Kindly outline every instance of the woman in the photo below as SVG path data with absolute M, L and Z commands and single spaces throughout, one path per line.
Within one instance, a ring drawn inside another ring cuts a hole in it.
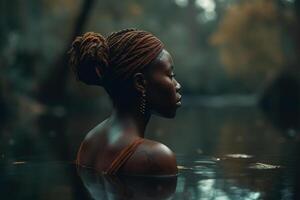
M 172 58 L 161 41 L 150 33 L 145 31 L 134 29 L 125 29 L 111 34 L 106 38 L 99 34 L 91 32 L 86 33 L 82 36 L 76 38 L 70 51 L 70 64 L 79 80 L 89 85 L 96 85 L 103 86 L 111 98 L 114 109 L 112 115 L 89 132 L 80 147 L 77 157 L 77 164 L 80 166 L 95 169 L 106 174 L 154 175 L 173 175 L 177 174 L 177 170 L 176 159 L 172 151 L 164 145 L 155 141 L 144 139 L 145 128 L 150 118 L 153 113 L 169 118 L 173 118 L 176 114 L 176 110 L 181 104 L 181 95 L 178 93 L 181 87 L 179 83 L 175 80 L 174 68 Z

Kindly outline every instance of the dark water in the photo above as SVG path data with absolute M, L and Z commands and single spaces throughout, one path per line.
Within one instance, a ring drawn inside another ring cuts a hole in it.
M 73 162 L 79 144 L 86 132 L 106 116 L 97 113 L 108 113 L 108 109 L 101 112 L 69 114 L 67 118 L 62 115 L 42 116 L 36 119 L 18 123 L 9 123 L 2 127 L 0 161 L 0 199 L 104 199 L 185 199 L 189 200 L 204 199 L 215 199 L 219 200 L 236 199 L 300 199 L 300 161 L 299 150 L 300 146 L 299 133 L 295 130 L 280 130 L 276 124 L 271 124 L 256 107 L 222 107 L 218 108 L 188 107 L 182 107 L 175 120 L 168 120 L 155 117 L 151 120 L 147 132 L 148 137 L 165 143 L 177 154 L 179 173 L 178 177 L 149 178 L 141 177 L 103 177 L 91 171 L 81 169 L 77 170 Z

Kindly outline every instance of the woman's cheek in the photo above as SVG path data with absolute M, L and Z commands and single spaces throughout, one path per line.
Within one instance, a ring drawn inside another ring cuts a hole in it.
M 164 76 L 157 79 L 156 80 L 153 84 L 151 84 L 152 96 L 154 101 L 159 101 L 156 103 L 161 104 L 169 103 L 173 102 L 176 97 L 176 92 L 173 81 L 169 76 Z

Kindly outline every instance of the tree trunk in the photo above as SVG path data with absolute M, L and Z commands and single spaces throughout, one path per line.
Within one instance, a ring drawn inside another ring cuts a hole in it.
M 51 105 L 64 104 L 66 99 L 66 88 L 69 72 L 68 61 L 68 57 L 67 52 L 71 44 L 75 37 L 82 33 L 83 28 L 87 21 L 88 16 L 91 10 L 95 0 L 84 0 L 81 10 L 76 20 L 75 25 L 69 40 L 68 40 L 64 51 L 53 64 L 52 68 L 49 71 L 49 75 L 45 79 L 40 82 L 38 91 L 37 98 L 42 103 Z

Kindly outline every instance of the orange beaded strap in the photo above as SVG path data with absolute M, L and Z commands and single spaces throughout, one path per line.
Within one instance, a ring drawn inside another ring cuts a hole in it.
M 81 158 L 80 160 L 80 154 L 82 150 L 84 143 L 83 141 L 80 145 L 77 155 L 75 162 L 77 170 L 79 170 L 81 168 L 94 169 L 92 167 L 81 164 L 80 162 Z
M 142 143 L 144 139 L 143 138 L 139 138 L 132 143 L 121 151 L 114 160 L 111 164 L 109 168 L 104 172 L 106 174 L 113 175 L 117 173 L 118 171 L 122 166 L 133 154 L 136 150 L 138 146 Z

